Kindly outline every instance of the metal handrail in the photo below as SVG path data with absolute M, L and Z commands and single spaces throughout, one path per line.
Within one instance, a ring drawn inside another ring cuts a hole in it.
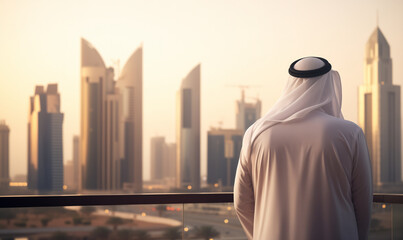
M 373 202 L 375 203 L 379 203 L 396 204 L 403 204 L 403 194 L 393 194 L 387 193 L 389 194 L 383 193 L 374 193 L 373 198 Z
M 145 194 L 112 194 L 98 195 L 100 194 L 83 195 L 79 194 L 75 195 L 35 195 L 13 196 L 4 196 L 0 197 L 0 208 L 27 207 L 44 207 L 67 206 L 87 206 L 110 205 L 133 205 L 156 204 L 172 204 L 195 203 L 226 203 L 233 202 L 233 193 L 224 192 L 220 193 L 215 192 L 213 193 L 179 193 Z
M 144 194 L 126 194 L 84 195 L 80 194 L 74 195 L 30 195 L 4 196 L 0 197 L 0 208 L 34 207 L 80 206 L 119 205 L 134 205 L 157 204 L 175 204 L 210 203 L 233 203 L 233 192 L 215 192 L 213 193 L 178 193 Z M 374 193 L 373 202 L 376 203 L 403 204 L 403 194 L 386 194 Z

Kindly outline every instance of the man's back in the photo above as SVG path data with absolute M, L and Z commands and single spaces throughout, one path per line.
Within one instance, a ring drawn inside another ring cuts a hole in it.
M 248 185 L 244 179 L 237 179 L 235 186 L 235 204 L 242 222 L 242 210 L 247 215 L 248 207 L 238 203 L 246 203 L 251 201 L 242 201 L 246 194 L 253 194 L 253 225 L 253 239 L 354 239 L 365 238 L 370 212 L 371 187 L 366 183 L 372 179 L 367 149 L 364 136 L 361 129 L 354 123 L 330 116 L 318 109 L 302 119 L 276 125 L 261 133 L 253 142 L 251 154 L 248 158 L 241 154 L 240 165 L 237 171 L 245 171 L 247 175 L 238 172 L 237 176 L 248 175 L 251 180 L 252 192 L 245 189 Z

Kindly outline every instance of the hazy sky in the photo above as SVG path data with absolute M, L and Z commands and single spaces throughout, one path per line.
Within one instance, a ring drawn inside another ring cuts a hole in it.
M 393 63 L 393 81 L 400 86 L 403 82 L 403 1 L 399 0 L 352 0 L 329 1 L 319 0 L 297 1 L 178 0 L 110 1 L 11 1 L 0 0 L 0 119 L 4 119 L 10 127 L 10 175 L 25 173 L 27 168 L 27 128 L 29 96 L 33 95 L 36 84 L 58 83 L 61 96 L 61 108 L 65 115 L 64 124 L 64 161 L 70 160 L 72 156 L 72 137 L 80 132 L 80 38 L 84 37 L 96 47 L 107 65 L 112 66 L 119 58 L 121 70 L 127 59 L 139 46 L 143 44 L 144 117 L 144 177 L 149 179 L 149 143 L 152 136 L 163 135 L 171 142 L 175 141 L 175 97 L 181 81 L 196 64 L 201 63 L 202 107 L 202 175 L 206 175 L 206 135 L 210 126 L 217 126 L 219 121 L 223 121 L 223 127 L 232 128 L 235 124 L 235 100 L 240 97 L 240 90 L 230 85 L 252 85 L 257 87 L 247 90 L 247 96 L 262 98 L 264 114 L 278 97 L 288 76 L 287 70 L 291 61 L 304 56 L 315 55 L 325 57 L 341 75 L 343 87 L 343 110 L 345 118 L 353 121 L 357 121 L 357 87 L 363 82 L 364 50 L 366 42 L 376 26 L 377 10 L 379 14 L 379 26 L 390 44 Z

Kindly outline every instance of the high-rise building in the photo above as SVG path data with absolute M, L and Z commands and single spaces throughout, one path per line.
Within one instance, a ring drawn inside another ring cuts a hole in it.
M 177 153 L 176 144 L 174 143 L 166 143 L 165 147 L 166 159 L 166 168 L 164 172 L 165 180 L 168 181 L 170 186 L 175 186 L 176 170 L 177 167 L 176 166 L 177 156 L 176 158 Z
M 151 180 L 160 180 L 164 179 L 164 172 L 166 160 L 165 157 L 166 156 L 165 149 L 165 137 L 154 137 L 152 138 L 151 139 L 151 143 L 150 147 L 151 151 L 151 159 L 150 157 L 151 162 L 150 166 L 151 174 Z
M 67 187 L 68 190 L 72 190 L 79 191 L 81 183 L 80 178 L 80 168 L 81 170 L 79 158 L 80 157 L 79 150 L 80 145 L 79 143 L 80 139 L 79 136 L 74 136 L 73 139 L 73 153 L 72 160 L 67 162 L 64 166 L 64 183 Z
M 123 113 L 122 121 L 124 136 L 124 158 L 121 167 L 121 179 L 122 183 L 128 183 L 132 185 L 133 190 L 138 192 L 142 190 L 143 181 L 142 178 L 142 146 L 143 148 L 142 140 L 143 136 L 142 131 L 143 126 L 142 117 L 143 113 L 142 106 L 143 99 L 142 94 L 143 90 L 142 89 L 143 76 L 142 71 L 142 60 L 143 50 L 140 46 L 130 57 L 126 63 L 119 77 L 117 84 L 123 99 L 122 105 Z
M 68 160 L 64 165 L 64 187 L 63 185 L 64 190 L 70 191 L 71 190 L 76 189 L 76 184 L 73 180 L 74 171 L 73 166 L 73 162 L 72 160 Z
M 250 102 L 246 102 L 245 97 L 244 89 L 242 89 L 242 92 L 241 99 L 236 102 L 236 128 L 245 132 L 255 121 L 261 117 L 261 102 L 258 98 L 254 103 Z
M 121 107 L 121 96 L 118 89 L 115 85 L 113 68 L 107 68 L 97 50 L 85 39 L 81 39 L 81 143 L 82 177 L 82 188 L 88 190 L 115 190 L 121 187 L 120 175 L 122 152 L 120 147 L 121 143 L 122 129 L 120 125 Z
M 63 187 L 63 137 L 62 130 L 64 114 L 60 112 L 60 94 L 58 93 L 57 84 L 49 84 L 45 92 L 44 86 L 36 86 L 35 92 L 34 96 L 30 97 L 30 102 L 28 128 L 28 188 L 42 191 L 61 191 Z
M 192 189 L 196 190 L 200 188 L 200 77 L 200 63 L 190 71 L 190 72 L 182 81 L 181 87 L 177 93 L 177 172 L 177 188 L 183 188 Z
M 83 189 L 90 190 L 119 190 L 127 182 L 134 191 L 141 191 L 142 187 L 142 47 L 138 48 L 129 59 L 123 69 L 117 81 L 114 80 L 114 69 L 106 67 L 99 53 L 88 41 L 81 39 L 81 94 L 82 98 L 81 117 L 81 147 L 82 177 Z
M 207 168 L 207 184 L 212 185 L 233 186 L 235 177 L 236 169 L 238 164 L 240 151 L 241 151 L 243 135 L 244 132 L 242 130 L 234 129 L 217 129 L 213 128 L 208 131 L 207 156 L 208 167 Z
M 10 130 L 8 126 L 6 125 L 5 121 L 0 121 L 0 189 L 6 189 L 8 186 L 10 181 L 9 170 L 9 136 Z
M 72 177 L 75 184 L 73 184 L 73 186 L 77 191 L 81 190 L 81 176 L 80 157 L 80 137 L 78 136 L 74 136 L 73 139 L 73 147 L 72 166 L 73 172 Z
M 151 138 L 151 167 L 150 171 L 151 175 L 151 180 L 159 180 L 164 181 L 165 184 L 171 186 L 176 174 L 176 144 L 172 143 L 168 143 L 165 141 L 165 137 L 159 136 Z
M 379 189 L 385 186 L 401 182 L 401 126 L 400 103 L 400 86 L 393 85 L 392 78 L 392 61 L 390 57 L 390 48 L 386 39 L 379 28 L 377 27 L 370 37 L 366 45 L 365 56 L 365 83 L 359 87 L 359 124 L 365 133 L 372 164 L 374 189 Z

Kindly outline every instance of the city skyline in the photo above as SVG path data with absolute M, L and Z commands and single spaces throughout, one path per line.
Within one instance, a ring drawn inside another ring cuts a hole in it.
M 82 181 L 85 190 L 120 190 L 128 177 L 136 177 L 135 173 L 122 173 L 131 167 L 127 164 L 123 166 L 125 157 L 135 154 L 133 143 L 137 132 L 141 139 L 142 133 L 134 130 L 136 116 L 141 118 L 141 110 L 136 114 L 134 105 L 142 100 L 142 47 L 138 48 L 129 59 L 120 76 L 115 80 L 113 67 L 106 67 L 99 53 L 88 41 L 82 38 L 82 117 L 83 125 L 82 150 L 83 180 L 88 175 L 91 182 Z M 395 134 L 396 130 L 400 133 L 400 86 L 393 85 L 392 72 L 392 61 L 390 57 L 390 47 L 385 37 L 377 25 L 366 44 L 365 79 L 359 90 L 359 123 L 366 134 L 370 154 L 373 162 L 374 186 L 379 187 L 386 184 L 401 182 L 401 165 L 400 134 Z M 53 171 L 53 160 L 41 160 L 47 153 L 41 153 L 42 146 L 54 143 L 55 149 L 51 148 L 50 155 L 63 155 L 61 140 L 55 138 L 62 138 L 61 125 L 64 116 L 60 112 L 60 97 L 56 84 L 49 84 L 46 90 L 41 86 L 36 86 L 35 94 L 31 99 L 31 108 L 28 127 L 30 139 L 28 146 L 30 154 L 28 155 L 29 169 L 28 183 L 31 189 L 58 189 L 39 184 L 41 176 L 45 179 L 54 177 L 44 173 Z M 201 67 L 198 63 L 183 80 L 180 88 L 177 93 L 177 163 L 176 188 L 191 187 L 198 190 L 201 185 L 200 163 L 200 96 Z M 222 176 L 218 173 L 213 173 L 217 167 L 212 167 L 215 158 L 219 160 L 233 158 L 234 152 L 229 157 L 227 142 L 236 131 L 244 132 L 260 115 L 261 101 L 257 98 L 255 103 L 246 102 L 244 90 L 249 86 L 241 85 L 241 99 L 236 101 L 236 129 L 209 129 L 208 134 L 208 184 L 230 186 L 234 168 L 228 161 L 227 173 Z M 163 156 L 165 149 L 165 137 L 153 137 L 151 141 L 151 167 L 166 164 Z M 151 173 L 151 180 L 162 180 L 165 175 L 154 169 Z M 100 142 L 99 153 L 95 154 L 98 150 L 89 148 Z M 69 162 L 67 172 L 72 173 L 73 163 Z M 92 163 L 85 159 L 86 155 L 98 161 Z M 136 191 L 142 191 L 142 176 L 141 180 Z M 96 175 L 88 173 L 88 169 L 95 170 Z M 128 143 L 133 153 L 127 154 Z M 55 141 L 46 140 L 49 134 Z M 73 151 L 76 155 L 78 147 L 74 146 Z M 40 126 L 48 125 L 49 131 Z M 44 114 L 51 115 L 49 121 Z M 90 166 L 86 171 L 85 167 L 89 162 Z M 110 160 L 108 155 L 117 157 Z M 52 117 L 55 113 L 62 117 Z M 80 141 L 74 140 L 75 146 Z M 93 131 L 97 136 L 91 136 Z M 92 129 L 98 129 L 95 133 Z M 47 168 L 47 162 L 51 163 Z
M 288 76 L 287 71 L 289 64 L 297 58 L 308 55 L 318 55 L 327 58 L 340 73 L 343 85 L 343 112 L 346 118 L 357 123 L 357 87 L 363 82 L 363 56 L 365 43 L 376 25 L 376 12 L 379 11 L 379 25 L 391 45 L 391 55 L 394 65 L 393 80 L 399 86 L 403 81 L 403 48 L 403 32 L 401 28 L 403 5 L 402 1 L 368 1 L 328 3 L 317 1 L 269 3 L 240 3 L 204 1 L 165 3 L 118 2 L 112 3 L 98 2 L 96 14 L 92 13 L 93 5 L 89 3 L 71 3 L 67 4 L 42 1 L 35 3 L 8 2 L 2 1 L 0 9 L 0 34 L 8 37 L 0 41 L 0 79 L 1 84 L 0 105 L 0 119 L 4 119 L 10 124 L 10 176 L 26 172 L 25 164 L 27 152 L 18 147 L 26 142 L 26 114 L 28 110 L 26 99 L 37 84 L 57 81 L 62 92 L 62 110 L 65 114 L 64 137 L 65 159 L 72 159 L 72 136 L 80 133 L 79 106 L 80 102 L 79 65 L 79 39 L 83 36 L 89 39 L 103 55 L 107 65 L 114 65 L 117 59 L 125 63 L 134 47 L 142 43 L 145 50 L 144 79 L 144 180 L 149 178 L 149 138 L 157 134 L 166 136 L 169 142 L 176 140 L 174 127 L 175 121 L 175 92 L 184 73 L 196 62 L 202 62 L 203 68 L 201 119 L 202 143 L 201 174 L 206 175 L 206 137 L 203 133 L 220 121 L 224 122 L 225 129 L 234 127 L 234 99 L 238 99 L 239 91 L 225 86 L 229 84 L 243 84 L 247 81 L 254 85 L 261 85 L 259 89 L 249 89 L 246 95 L 260 97 L 262 101 L 262 113 L 266 112 L 278 97 Z M 129 21 L 134 32 L 127 32 Z M 329 13 L 328 8 L 335 9 Z M 73 21 L 71 15 L 77 16 Z

